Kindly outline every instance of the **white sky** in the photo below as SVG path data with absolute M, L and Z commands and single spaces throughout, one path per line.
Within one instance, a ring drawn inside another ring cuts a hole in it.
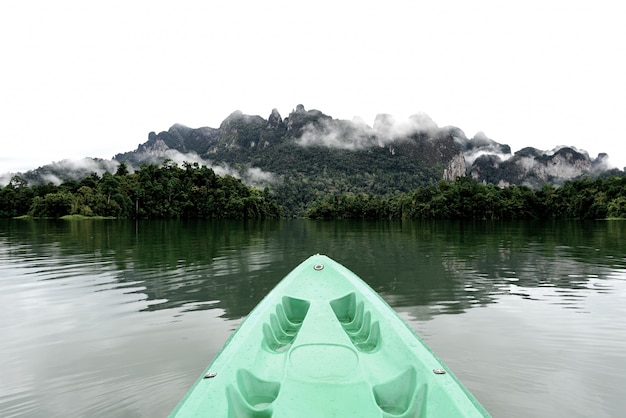
M 536 1 L 463 0 L 309 1 L 154 1 L 20 0 L 0 4 L 0 110 L 1 136 L 0 172 L 24 171 L 67 158 L 96 157 L 110 159 L 115 153 L 130 151 L 147 140 L 149 131 L 161 132 L 177 122 L 191 127 L 216 126 L 235 109 L 267 118 L 274 107 L 285 117 L 299 102 L 342 120 L 361 116 L 371 126 L 377 113 L 389 113 L 401 120 L 423 110 L 440 126 L 455 125 L 471 137 L 478 131 L 516 151 L 528 145 L 547 151 L 558 145 L 572 145 L 594 156 L 605 151 L 619 168 L 626 166 L 626 138 L 621 128 L 626 112 L 626 5 L 620 1 Z

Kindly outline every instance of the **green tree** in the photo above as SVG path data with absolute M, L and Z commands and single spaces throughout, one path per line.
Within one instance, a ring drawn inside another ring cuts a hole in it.
M 608 202 L 607 209 L 607 216 L 611 218 L 626 218 L 626 196 L 620 196 Z
M 74 196 L 68 192 L 64 191 L 53 193 L 46 194 L 43 198 L 38 196 L 34 198 L 34 199 L 31 211 L 32 216 L 41 217 L 58 218 L 62 216 L 71 214 L 74 206 Z

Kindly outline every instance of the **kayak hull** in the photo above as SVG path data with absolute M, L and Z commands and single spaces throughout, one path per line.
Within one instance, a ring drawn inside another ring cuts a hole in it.
M 234 333 L 203 374 L 171 413 L 171 417 L 375 417 L 481 417 L 489 415 L 473 396 L 383 299 L 364 282 L 344 266 L 323 255 L 316 255 L 307 259 L 284 278 L 253 310 Z

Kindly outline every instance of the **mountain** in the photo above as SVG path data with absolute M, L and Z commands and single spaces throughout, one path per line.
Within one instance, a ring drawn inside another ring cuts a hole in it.
M 360 121 L 337 120 L 317 110 L 307 110 L 299 104 L 284 120 L 275 108 L 266 120 L 259 116 L 250 116 L 237 111 L 228 116 L 217 129 L 209 128 L 192 129 L 178 125 L 158 134 L 150 133 L 147 142 L 139 145 L 135 151 L 116 155 L 114 159 L 134 166 L 146 161 L 158 161 L 164 158 L 191 160 L 199 158 L 211 165 L 220 174 L 236 174 L 249 183 L 262 187 L 269 186 L 281 204 L 285 206 L 287 213 L 301 214 L 308 203 L 331 193 L 366 193 L 381 194 L 409 192 L 421 185 L 439 181 L 445 168 L 454 156 L 464 149 L 472 146 L 460 129 L 451 127 L 439 128 L 425 114 L 417 115 L 406 121 L 398 122 L 388 115 L 379 115 L 372 128 Z
M 547 152 L 525 147 L 513 155 L 509 146 L 495 141 L 479 133 L 469 140 L 462 130 L 453 126 L 440 127 L 425 113 L 413 115 L 407 120 L 399 121 L 386 114 L 377 115 L 372 128 L 358 118 L 351 121 L 334 119 L 318 110 L 307 110 L 299 104 L 284 120 L 275 108 L 267 119 L 235 111 L 223 121 L 219 128 L 189 128 L 178 124 L 159 134 L 151 132 L 146 143 L 139 145 L 135 151 L 116 155 L 115 159 L 133 165 L 148 161 L 158 162 L 166 158 L 208 161 L 219 173 L 234 174 L 251 184 L 270 187 L 282 203 L 297 214 L 307 203 L 329 193 L 357 193 L 361 192 L 382 194 L 411 191 L 419 186 L 436 182 L 443 178 L 449 180 L 468 175 L 476 180 L 501 186 L 517 184 L 539 187 L 546 183 L 559 184 L 582 175 L 608 170 L 608 157 L 603 153 L 594 159 L 572 147 L 561 147 Z
M 595 159 L 573 147 L 560 147 L 548 152 L 526 147 L 513 155 L 509 146 L 495 141 L 479 133 L 469 140 L 462 130 L 453 126 L 439 127 L 427 114 L 419 113 L 401 122 L 386 114 L 378 115 L 371 127 L 358 118 L 350 121 L 335 119 L 318 110 L 305 110 L 304 105 L 299 105 L 283 119 L 275 108 L 267 118 L 235 111 L 224 120 L 218 128 L 205 127 L 192 128 L 177 124 L 160 133 L 150 132 L 146 142 L 138 145 L 136 150 L 115 155 L 112 161 L 92 160 L 81 165 L 94 172 L 114 171 L 116 165 L 124 161 L 130 168 L 146 163 L 161 163 L 167 159 L 177 162 L 207 164 L 218 174 L 238 176 L 247 184 L 269 188 L 289 214 L 301 214 L 308 203 L 329 194 L 352 193 L 388 194 L 412 191 L 419 186 L 435 183 L 442 179 L 453 180 L 457 177 L 468 175 L 477 180 L 502 186 L 520 184 L 538 187 L 546 183 L 559 184 L 584 174 L 598 173 L 608 169 L 608 156 L 602 153 Z M 62 161 L 55 166 L 45 166 L 23 175 L 29 182 L 63 180 L 83 173 L 76 167 L 64 174 Z

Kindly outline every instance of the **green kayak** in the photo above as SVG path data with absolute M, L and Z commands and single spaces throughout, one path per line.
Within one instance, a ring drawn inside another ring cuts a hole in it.
M 281 418 L 330 417 L 482 417 L 490 416 L 473 396 L 383 299 L 358 277 L 342 265 L 323 255 L 314 255 L 306 260 L 285 277 L 253 310 L 233 334 L 208 368 L 171 413 L 171 417 Z

